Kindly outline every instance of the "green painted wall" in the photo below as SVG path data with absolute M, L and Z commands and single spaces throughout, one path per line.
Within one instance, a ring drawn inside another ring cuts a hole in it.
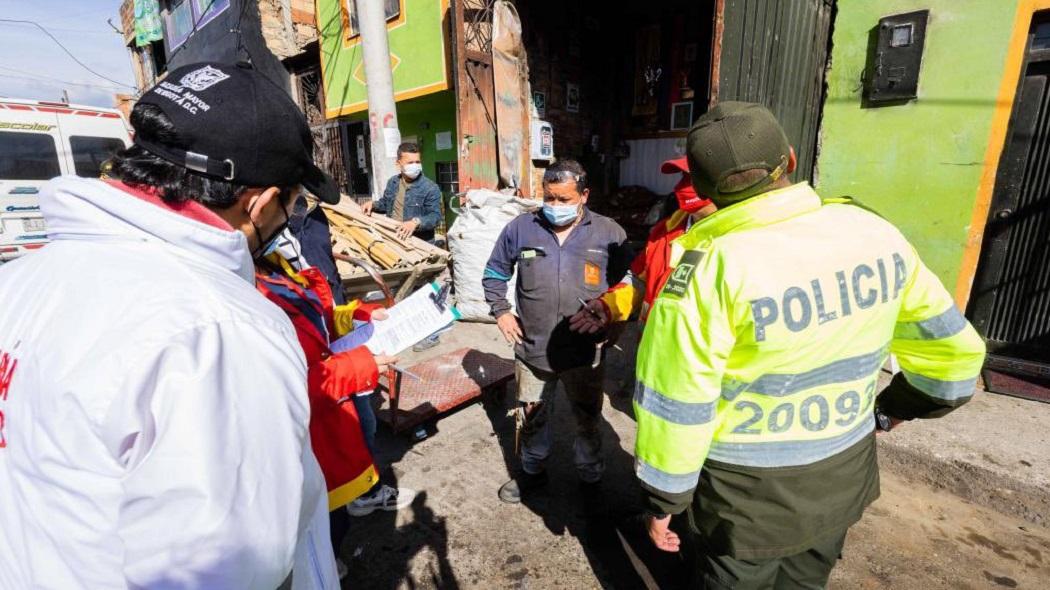
M 420 143 L 424 174 L 433 181 L 438 181 L 436 166 L 438 162 L 457 162 L 457 155 L 455 143 L 457 138 L 456 125 L 455 97 L 453 91 L 443 91 L 414 99 L 399 101 L 396 105 L 399 130 L 404 140 L 414 137 Z M 452 147 L 438 151 L 436 134 L 443 132 L 451 132 Z M 368 113 L 362 112 L 343 118 L 349 121 L 365 121 Z M 445 194 L 446 210 L 446 223 L 450 225 L 455 216 L 446 208 L 450 194 Z
M 436 162 L 457 161 L 457 154 L 455 149 L 456 125 L 455 98 L 451 90 L 438 93 L 396 103 L 398 123 L 402 138 L 406 140 L 414 136 L 421 145 L 421 155 L 424 173 L 428 178 L 437 181 Z M 440 132 L 452 132 L 452 147 L 448 149 L 438 150 L 436 136 Z M 343 118 L 348 121 L 365 121 L 368 113 L 359 113 Z
M 817 189 L 823 197 L 850 195 L 871 206 L 897 225 L 917 248 L 927 265 L 940 277 L 949 291 L 954 293 L 984 163 L 992 120 L 1018 0 L 839 0 L 833 35 L 832 60 L 822 126 Z M 862 108 L 862 74 L 866 64 L 869 31 L 877 25 L 880 17 L 929 8 L 930 12 L 917 100 L 903 105 Z
M 387 27 L 395 98 L 399 100 L 413 98 L 449 88 L 444 21 L 448 12 L 448 0 L 401 0 L 401 16 L 389 21 Z M 348 29 L 345 0 L 316 0 L 326 106 L 326 114 L 329 118 L 356 113 L 367 109 L 367 93 L 360 37 Z

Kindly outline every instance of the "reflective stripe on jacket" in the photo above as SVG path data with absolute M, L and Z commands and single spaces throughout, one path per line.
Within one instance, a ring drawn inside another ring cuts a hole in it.
M 748 467 L 786 467 L 815 463 L 849 449 L 872 432 L 877 375 L 890 353 L 895 354 L 913 393 L 931 407 L 951 409 L 970 399 L 984 358 L 985 344 L 954 305 L 950 295 L 896 228 L 873 213 L 849 204 L 824 204 L 808 184 L 797 184 L 730 206 L 701 221 L 672 245 L 673 271 L 651 311 L 638 355 L 638 383 L 634 403 L 637 420 L 636 470 L 645 487 L 684 510 L 706 459 Z

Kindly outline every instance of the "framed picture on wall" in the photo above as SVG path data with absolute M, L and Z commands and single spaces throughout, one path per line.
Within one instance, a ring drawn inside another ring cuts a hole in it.
M 693 110 L 693 105 L 692 101 L 686 101 L 682 102 L 677 102 L 672 104 L 671 117 L 671 130 L 685 130 L 691 127 L 693 120 L 692 116 Z
M 533 102 L 537 112 L 538 117 L 542 119 L 546 116 L 546 93 L 542 91 L 533 91 Z
M 566 109 L 568 112 L 575 113 L 579 112 L 580 102 L 580 92 L 578 84 L 571 83 L 567 83 L 566 98 Z

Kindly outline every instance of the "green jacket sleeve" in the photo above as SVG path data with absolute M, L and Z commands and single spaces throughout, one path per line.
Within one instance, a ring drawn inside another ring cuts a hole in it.
M 939 417 L 967 402 L 974 394 L 977 379 L 985 359 L 985 344 L 957 307 L 940 281 L 922 262 L 914 251 L 910 252 L 911 265 L 901 260 L 897 264 L 907 264 L 910 272 L 904 288 L 902 305 L 891 344 L 891 350 L 896 356 L 902 370 L 878 398 L 879 407 L 890 416 L 903 419 Z

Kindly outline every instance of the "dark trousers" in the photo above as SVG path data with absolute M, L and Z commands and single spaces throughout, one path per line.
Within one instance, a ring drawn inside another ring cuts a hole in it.
M 709 590 L 820 590 L 824 588 L 832 570 L 840 556 L 847 532 L 842 533 L 830 536 L 808 550 L 791 556 L 761 560 L 741 560 L 725 555 L 708 555 L 698 548 L 697 561 L 697 582 L 693 587 Z

